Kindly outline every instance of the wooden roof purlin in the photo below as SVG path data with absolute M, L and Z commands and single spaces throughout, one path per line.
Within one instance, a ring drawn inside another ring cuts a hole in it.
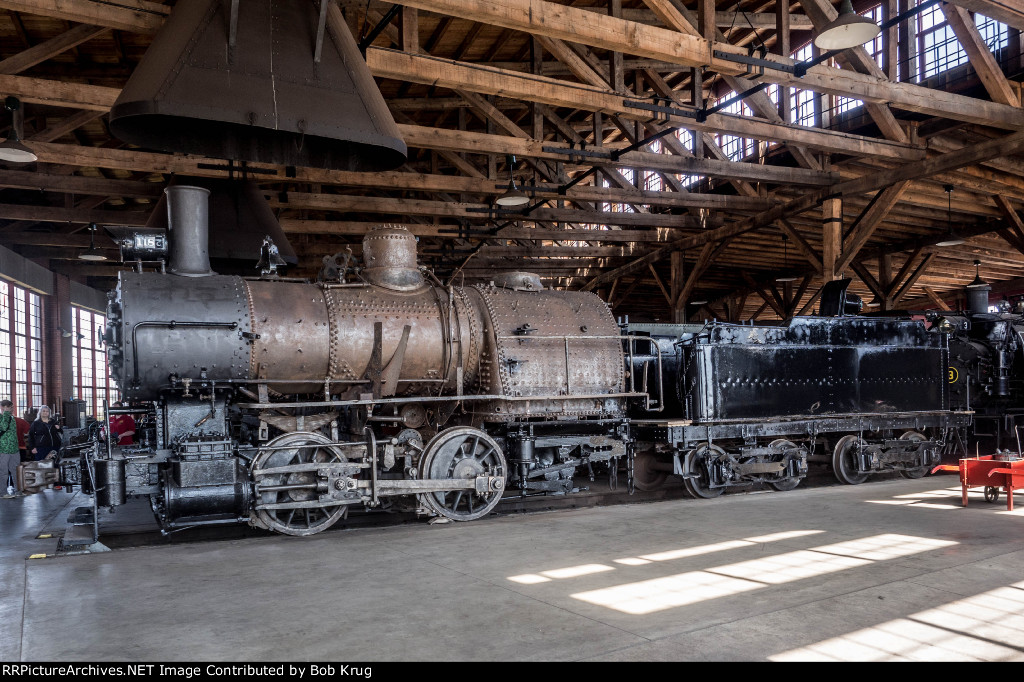
M 955 306 L 979 259 L 982 273 L 1002 294 L 1013 294 L 1024 252 L 1024 163 L 1024 111 L 1021 106 L 1024 12 L 998 0 L 954 0 L 936 9 L 963 47 L 967 63 L 925 79 L 909 71 L 915 45 L 900 43 L 895 29 L 883 30 L 881 66 L 863 47 L 847 50 L 799 75 L 790 56 L 837 13 L 835 0 L 400 0 L 331 0 L 328 17 L 334 30 L 350 30 L 357 39 L 382 24 L 365 57 L 409 147 L 409 161 L 394 172 L 356 173 L 302 167 L 257 178 L 301 257 L 298 276 L 313 276 L 320 258 L 358 240 L 375 222 L 403 223 L 421 238 L 422 258 L 442 275 L 461 266 L 465 277 L 482 276 L 513 259 L 554 286 L 593 289 L 621 312 L 663 321 L 708 317 L 773 319 L 812 310 L 825 279 L 850 275 L 854 291 L 886 308 Z M 26 141 L 40 157 L 34 166 L 0 165 L 0 244 L 97 287 L 111 286 L 116 269 L 75 260 L 88 222 L 132 226 L 146 220 L 169 174 L 224 176 L 214 159 L 137 150 L 110 136 L 105 115 L 175 3 L 150 0 L 0 0 L 0 94 L 23 100 Z M 533 199 L 530 212 L 496 211 L 493 203 L 512 175 Z M 1006 24 L 1005 39 L 994 53 L 976 28 L 976 11 Z M 791 108 L 798 90 L 803 104 L 817 109 L 815 127 L 795 124 Z M 858 12 L 882 4 L 883 20 L 896 15 L 899 0 L 858 0 Z M 742 92 L 743 114 L 707 109 Z M 957 248 L 942 248 L 951 227 L 968 242 Z M 841 97 L 864 103 L 841 113 Z M 116 256 L 114 245 L 98 232 L 97 242 Z

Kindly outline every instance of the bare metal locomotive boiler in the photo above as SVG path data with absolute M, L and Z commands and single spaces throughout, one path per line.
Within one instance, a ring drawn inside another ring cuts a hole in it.
M 163 527 L 242 520 L 286 534 L 309 535 L 329 527 L 353 505 L 406 505 L 457 520 L 477 519 L 495 506 L 507 486 L 527 494 L 571 491 L 575 468 L 614 461 L 631 448 L 626 417 L 626 399 L 637 398 L 654 407 L 646 393 L 633 389 L 620 330 L 606 305 L 595 294 L 545 290 L 537 277 L 522 272 L 498 276 L 490 283 L 462 288 L 428 283 L 416 263 L 415 237 L 402 228 L 381 228 L 368 233 L 363 244 L 363 266 L 356 276 L 312 283 L 269 276 L 249 278 L 213 274 L 206 254 L 207 190 L 179 185 L 167 189 L 171 248 L 168 274 L 122 272 L 109 306 L 106 340 L 111 371 L 126 398 L 147 408 L 155 428 L 152 441 L 134 448 L 101 450 L 87 462 L 94 471 L 99 505 L 117 506 L 130 496 L 148 496 Z

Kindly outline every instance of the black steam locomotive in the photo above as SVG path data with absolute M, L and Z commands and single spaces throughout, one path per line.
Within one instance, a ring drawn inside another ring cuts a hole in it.
M 950 362 L 948 372 L 951 403 L 956 409 L 974 411 L 975 417 L 971 440 L 989 440 L 988 446 L 1000 449 L 1005 447 L 1020 451 L 1021 443 L 1018 426 L 1024 413 L 1024 310 L 1020 302 L 1012 313 L 1007 306 L 990 313 L 989 302 L 990 286 L 978 277 L 966 287 L 967 311 L 936 313 L 930 315 L 933 330 L 949 336 Z
M 78 460 L 67 459 L 60 465 L 64 483 L 83 483 L 100 507 L 118 507 L 130 497 L 147 497 L 163 529 L 242 521 L 285 534 L 310 535 L 330 527 L 353 506 L 412 510 L 456 520 L 474 520 L 490 512 L 505 495 L 567 494 L 578 471 L 604 467 L 614 478 L 624 460 L 630 484 L 650 488 L 672 472 L 698 497 L 715 497 L 729 487 L 763 481 L 780 491 L 795 488 L 811 462 L 830 463 L 841 481 L 853 484 L 880 470 L 923 476 L 955 430 L 969 423 L 971 415 L 951 409 L 946 378 L 948 355 L 945 335 L 927 334 L 919 322 L 849 317 L 844 285 L 830 286 L 822 305 L 823 317 L 794 319 L 784 326 L 617 324 L 605 303 L 590 293 L 546 290 L 535 275 L 511 272 L 466 288 L 442 285 L 416 266 L 415 238 L 404 229 L 383 227 L 365 235 L 361 268 L 336 268 L 317 282 L 281 278 L 274 270 L 270 244 L 261 277 L 224 276 L 211 273 L 207 253 L 207 190 L 178 184 L 168 189 L 170 251 L 166 273 L 122 272 L 109 304 L 105 339 L 111 372 L 132 407 L 107 411 L 138 413 L 148 425 L 137 445 L 120 448 L 96 440 Z

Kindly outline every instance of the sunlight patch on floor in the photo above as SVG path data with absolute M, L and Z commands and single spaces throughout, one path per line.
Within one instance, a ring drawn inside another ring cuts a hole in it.
M 926 661 L 1024 661 L 1024 581 L 1013 585 L 999 588 L 884 623 L 771 656 L 771 661 L 898 661 L 903 660 Z

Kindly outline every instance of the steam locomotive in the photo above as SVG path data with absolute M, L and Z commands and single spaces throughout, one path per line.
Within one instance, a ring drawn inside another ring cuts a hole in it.
M 599 297 L 585 292 L 548 290 L 530 273 L 506 273 L 467 288 L 445 286 L 417 267 L 415 238 L 402 228 L 380 227 L 364 237 L 361 268 L 338 267 L 314 283 L 277 275 L 272 243 L 265 246 L 263 275 L 249 278 L 213 274 L 207 252 L 208 190 L 177 184 L 167 189 L 170 247 L 166 273 L 122 272 L 110 299 L 104 340 L 111 372 L 131 408 L 107 409 L 108 415 L 143 411 L 139 444 L 120 448 L 97 440 L 59 467 L 63 483 L 82 483 L 100 507 L 118 507 L 130 497 L 148 498 L 162 529 L 239 521 L 292 536 L 324 531 L 355 506 L 413 510 L 464 522 L 486 516 L 504 496 L 572 493 L 577 472 L 604 468 L 614 480 L 624 462 L 629 485 L 648 489 L 675 473 L 697 497 L 713 497 L 734 486 L 763 482 L 783 491 L 796 487 L 815 461 L 830 463 L 843 483 L 858 483 L 880 470 L 923 476 L 955 430 L 969 424 L 970 413 L 951 409 L 945 376 L 948 360 L 947 336 L 927 334 L 918 322 L 852 317 L 844 284 L 830 285 L 822 304 L 823 317 L 794 319 L 784 326 L 618 324 Z
M 978 276 L 966 289 L 967 311 L 936 313 L 930 315 L 933 330 L 949 335 L 950 361 L 948 379 L 952 403 L 956 409 L 972 410 L 975 414 L 971 440 L 990 439 L 996 449 L 1008 448 L 1019 451 L 1021 447 L 1018 425 L 1024 412 L 1024 306 L 1018 302 L 1016 311 L 1010 312 L 1008 304 L 997 312 L 990 312 L 989 303 L 990 286 Z

